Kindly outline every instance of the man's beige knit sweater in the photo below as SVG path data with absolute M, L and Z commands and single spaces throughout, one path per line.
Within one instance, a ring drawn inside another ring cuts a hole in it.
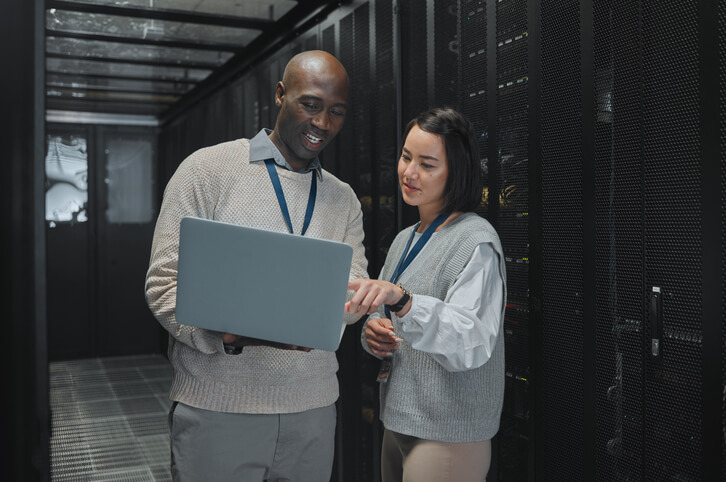
M 236 413 L 291 413 L 331 405 L 338 397 L 336 353 L 317 350 L 309 352 L 283 350 L 264 346 L 246 347 L 240 355 L 225 355 L 221 334 L 176 323 L 175 316 L 179 223 L 184 216 L 193 216 L 280 232 L 288 231 L 264 162 L 249 162 L 249 140 L 242 139 L 199 150 L 185 160 L 167 185 L 154 236 L 146 286 L 147 301 L 156 318 L 170 334 L 169 354 L 174 370 L 170 399 L 203 409 Z M 351 278 L 367 277 L 360 204 L 351 188 L 328 172 L 323 171 L 318 183 L 315 210 L 306 236 L 345 242 L 354 248 Z M 305 215 L 312 173 L 302 174 L 277 168 L 295 232 L 300 233 Z M 285 303 L 285 292 L 279 292 L 279 301 Z M 355 322 L 357 317 L 350 317 L 346 322 Z M 300 313 L 300 321 L 304 321 L 305 313 Z

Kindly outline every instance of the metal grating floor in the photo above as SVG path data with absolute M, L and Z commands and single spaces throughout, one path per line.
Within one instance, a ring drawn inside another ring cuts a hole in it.
M 172 372 L 170 363 L 161 355 L 138 356 L 55 362 L 50 364 L 51 450 L 51 481 L 66 481 L 171 481 L 167 415 L 171 403 L 168 396 Z

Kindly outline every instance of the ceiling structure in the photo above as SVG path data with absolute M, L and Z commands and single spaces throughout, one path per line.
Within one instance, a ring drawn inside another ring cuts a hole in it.
M 269 52 L 316 23 L 339 5 L 337 1 L 309 0 L 46 0 L 46 107 L 48 111 L 149 116 L 162 120 L 166 119 L 223 85 Z

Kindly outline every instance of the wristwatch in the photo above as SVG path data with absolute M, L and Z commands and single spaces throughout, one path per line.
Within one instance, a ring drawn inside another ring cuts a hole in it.
M 410 299 L 412 295 L 409 291 L 400 284 L 396 285 L 400 288 L 404 295 L 394 304 L 388 305 L 384 305 L 392 312 L 398 312 L 402 310 Z

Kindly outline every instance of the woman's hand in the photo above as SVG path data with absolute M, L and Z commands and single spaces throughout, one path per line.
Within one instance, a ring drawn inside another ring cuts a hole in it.
M 365 314 L 369 314 L 378 310 L 381 305 L 389 304 L 394 304 L 400 300 L 403 295 L 403 293 L 397 285 L 383 280 L 360 279 L 356 279 L 349 282 L 348 289 L 356 292 L 350 301 L 345 304 L 345 312 Z
M 365 339 L 370 351 L 377 356 L 386 357 L 390 356 L 394 350 L 398 349 L 401 339 L 395 336 L 393 329 L 392 323 L 390 319 L 372 319 L 368 321 L 365 330 Z

